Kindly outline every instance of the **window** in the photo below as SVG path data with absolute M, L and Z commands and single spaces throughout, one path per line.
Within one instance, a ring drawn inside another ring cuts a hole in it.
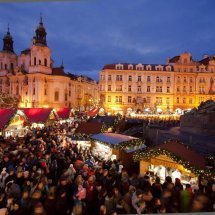
M 162 92 L 162 86 L 156 86 L 156 92 Z
M 12 62 L 11 64 L 11 70 L 15 69 L 14 68 L 14 66 Z
M 133 65 L 128 65 L 128 69 L 131 70 L 133 70 Z
M 7 70 L 7 64 L 5 64 L 5 70 Z
M 111 75 L 108 75 L 108 80 L 111 80 Z
M 140 92 L 141 92 L 141 86 L 138 86 L 138 87 L 137 91 Z
M 170 93 L 170 88 L 171 87 L 167 86 L 167 93 Z
M 65 93 L 65 101 L 69 100 L 68 99 L 68 95 L 69 94 Z
M 128 86 L 128 91 L 131 92 L 132 90 L 131 85 Z
M 162 103 L 162 97 L 156 97 L 156 104 L 161 105 Z
M 3 69 L 3 63 L 1 61 L 1 69 Z
M 33 95 L 35 95 L 35 86 L 33 89 Z
M 189 104 L 192 104 L 192 98 L 189 98 Z
M 59 99 L 59 91 L 55 91 L 54 98 L 55 101 L 58 101 Z
M 166 104 L 169 104 L 170 102 L 170 98 L 168 96 L 166 99 Z
M 122 96 L 116 96 L 115 102 L 118 103 L 122 103 Z
M 111 91 L 111 85 L 108 85 L 108 91 Z
M 190 72 L 193 72 L 193 69 L 191 67 Z
M 188 91 L 193 92 L 193 90 L 192 86 L 190 86 L 190 90 Z
M 184 78 L 184 82 L 186 83 L 186 79 L 187 80 L 185 76 Z
M 159 76 L 156 77 L 156 82 L 159 82 L 160 80 Z
M 147 86 L 147 92 L 150 92 L 150 86 Z
M 44 62 L 44 66 L 47 66 L 47 59 L 45 57 Z
M 147 76 L 147 82 L 148 82 L 152 81 L 150 80 L 150 76 Z
M 179 97 L 177 97 L 177 98 L 177 102 L 179 105 L 180 101 Z
M 190 77 L 190 83 L 194 82 L 193 81 L 192 77 Z
M 69 90 L 69 98 L 71 95 L 71 90 Z
M 180 81 L 180 77 L 178 75 L 177 80 L 178 84 Z
M 186 86 L 183 86 L 183 92 L 186 92 Z
M 44 91 L 44 95 L 47 95 L 47 89 L 45 87 Z
M 41 65 L 41 60 L 39 60 L 39 65 Z
M 170 83 L 170 77 L 167 77 L 167 83 Z
M 186 98 L 183 98 L 183 104 L 187 103 L 186 102 Z
M 131 96 L 128 96 L 128 103 L 131 103 L 132 101 L 132 100 Z
M 147 97 L 146 100 L 147 103 L 151 103 L 151 98 L 149 97 Z
M 117 75 L 116 77 L 116 81 L 122 81 L 122 75 Z
M 111 96 L 108 96 L 108 102 L 111 102 Z
M 117 85 L 116 87 L 116 91 L 122 91 L 122 85 Z
M 132 81 L 132 76 L 130 74 L 128 77 L 128 81 Z
M 141 76 L 138 76 L 138 82 L 141 82 Z
M 17 84 L 16 89 L 16 95 L 19 95 L 19 88 Z
M 36 65 L 36 57 L 34 57 L 34 65 Z
M 123 70 L 123 65 L 116 65 L 116 69 L 119 70 Z

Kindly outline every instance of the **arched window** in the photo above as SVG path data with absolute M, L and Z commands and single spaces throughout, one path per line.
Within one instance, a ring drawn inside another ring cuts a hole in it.
M 7 69 L 7 64 L 5 64 L 5 69 Z
M 45 57 L 44 62 L 44 66 L 47 66 L 47 59 Z
M 41 60 L 39 60 L 39 65 L 41 65 Z
M 16 89 L 16 95 L 19 95 L 19 88 L 17 84 Z
M 14 66 L 12 62 L 11 64 L 11 70 L 15 69 L 14 68 Z
M 36 57 L 34 57 L 34 65 L 36 65 Z

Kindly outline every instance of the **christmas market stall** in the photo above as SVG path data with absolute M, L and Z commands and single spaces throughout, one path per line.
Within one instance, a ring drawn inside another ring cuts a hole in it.
M 157 145 L 146 149 L 147 150 L 137 150 L 133 155 L 134 161 L 139 161 L 140 167 L 140 173 L 142 174 L 148 171 L 153 175 L 160 177 L 161 181 L 163 182 L 166 176 L 171 176 L 174 183 L 176 178 L 179 178 L 182 182 L 184 184 L 188 183 L 192 184 L 193 183 L 197 183 L 198 176 L 201 174 L 209 174 L 205 169 L 205 162 L 204 157 L 200 155 L 180 142 L 175 140 L 169 140 L 161 144 Z
M 70 123 L 74 121 L 74 115 L 71 109 L 69 108 L 59 108 L 55 109 L 58 116 L 59 120 L 60 123 L 64 123 L 66 122 Z
M 55 120 L 59 120 L 58 119 L 56 112 L 51 108 L 24 108 L 20 109 L 26 116 L 32 127 L 44 127 L 46 125 L 52 124 Z
M 99 122 L 82 122 L 77 128 L 74 134 L 75 135 L 70 136 L 71 139 L 72 137 L 72 141 L 73 143 L 78 145 L 78 147 L 84 147 L 90 148 L 91 146 L 91 141 L 90 137 L 91 135 L 100 133 L 102 128 L 103 124 Z
M 101 157 L 101 158 L 106 160 L 111 159 L 120 159 L 123 163 L 125 168 L 128 169 L 131 167 L 132 161 L 132 153 L 137 150 L 146 148 L 145 141 L 141 139 L 130 136 L 114 133 L 100 133 L 98 134 L 92 135 L 91 138 L 93 141 L 92 149 L 93 147 L 93 153 L 97 156 Z
M 0 109 L 0 135 L 1 135 L 7 138 L 7 137 L 12 136 L 12 137 L 19 136 L 24 136 L 24 135 L 27 131 L 25 127 L 26 124 L 27 126 L 28 121 L 26 117 L 21 111 L 14 109 L 8 109 L 4 108 L 6 109 Z

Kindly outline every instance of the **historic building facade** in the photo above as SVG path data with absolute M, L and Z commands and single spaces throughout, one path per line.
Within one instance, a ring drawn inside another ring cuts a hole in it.
M 104 66 L 100 73 L 100 79 L 99 83 L 100 87 L 100 94 L 104 107 L 107 111 L 112 113 L 121 112 L 125 113 L 129 110 L 136 110 L 156 112 L 162 111 L 162 112 L 179 110 L 184 110 L 196 107 L 203 101 L 210 99 L 215 100 L 215 56 L 205 56 L 201 61 L 194 61 L 190 53 L 183 53 L 179 56 L 176 56 L 170 59 L 167 59 L 166 65 L 136 64 L 121 63 L 117 64 L 109 64 Z
M 40 22 L 35 32 L 36 34 L 32 41 L 31 47 L 22 51 L 20 55 L 16 55 L 13 48 L 13 39 L 10 33 L 9 28 L 3 40 L 3 48 L 0 54 L 0 93 L 6 93 L 20 98 L 19 106 L 22 107 L 77 107 L 81 109 L 87 109 L 99 100 L 98 84 L 93 80 L 85 76 L 77 76 L 69 73 L 65 73 L 63 65 L 59 67 L 54 67 L 54 63 L 51 57 L 51 49 L 48 47 L 46 37 L 47 34 L 41 17 Z

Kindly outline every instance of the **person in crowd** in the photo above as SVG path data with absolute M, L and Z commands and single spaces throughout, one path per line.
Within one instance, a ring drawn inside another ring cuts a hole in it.
M 201 212 L 214 211 L 215 203 L 215 184 L 214 179 L 209 179 L 203 178 L 199 185 L 199 190 L 193 193 L 191 184 L 184 185 L 177 177 L 174 182 L 172 177 L 168 175 L 162 185 L 161 178 L 148 172 L 140 175 L 134 172 L 130 174 L 121 160 L 106 160 L 98 155 L 94 154 L 93 149 L 81 147 L 67 137 L 67 133 L 75 129 L 80 123 L 87 119 L 79 119 L 79 121 L 70 124 L 66 123 L 57 123 L 39 128 L 33 128 L 22 138 L 13 139 L 16 143 L 15 147 L 9 144 L 0 149 L 0 213 L 11 215 L 101 215 L 160 213 L 195 212 Z M 149 122 L 163 126 L 174 123 L 173 121 L 159 123 L 155 119 Z

